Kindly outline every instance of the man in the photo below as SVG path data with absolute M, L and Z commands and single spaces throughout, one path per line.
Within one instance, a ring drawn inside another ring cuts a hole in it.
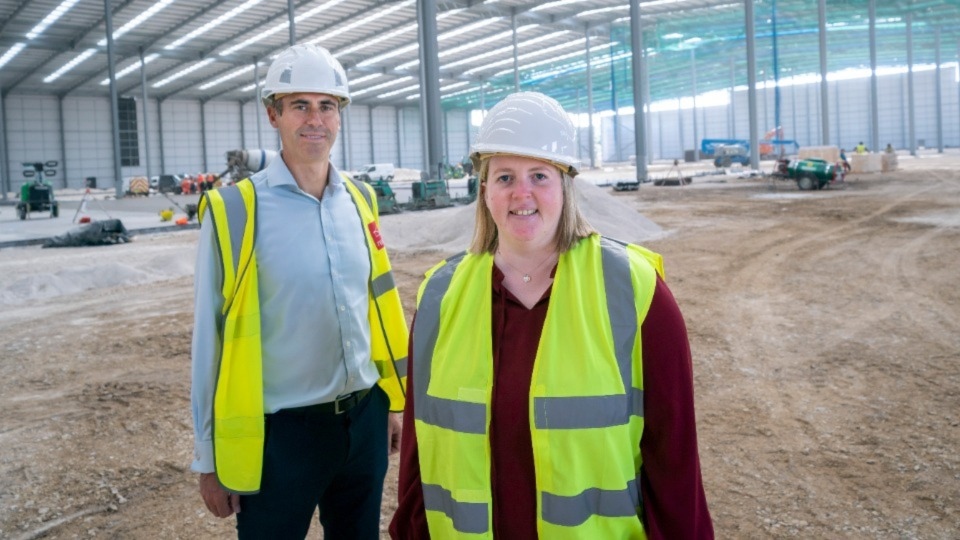
M 866 147 L 862 141 L 861 140 L 855 148 L 855 152 L 859 155 L 865 154 L 868 151 Z
M 378 539 L 379 514 L 388 453 L 398 452 L 406 370 L 407 328 L 379 229 L 375 194 L 370 187 L 341 175 L 329 159 L 340 125 L 341 111 L 351 101 L 344 70 L 327 50 L 314 45 L 295 45 L 282 52 L 269 68 L 261 96 L 272 126 L 279 131 L 282 149 L 266 169 L 234 185 L 206 193 L 200 205 L 201 228 L 196 271 L 192 406 L 196 443 L 193 470 L 200 473 L 200 493 L 208 509 L 221 519 L 236 513 L 239 538 L 304 538 L 318 506 L 325 539 Z

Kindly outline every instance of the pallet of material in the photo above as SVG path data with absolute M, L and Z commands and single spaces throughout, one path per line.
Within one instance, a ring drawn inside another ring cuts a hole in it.
M 882 172 L 892 172 L 898 170 L 898 163 L 897 154 L 892 152 L 885 152 L 882 156 Z
M 851 173 L 869 173 L 880 172 L 882 169 L 882 154 L 858 154 L 854 153 L 847 156 L 851 166 Z

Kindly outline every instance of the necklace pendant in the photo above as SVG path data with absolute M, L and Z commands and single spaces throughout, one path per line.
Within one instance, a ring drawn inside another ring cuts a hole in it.
M 531 280 L 531 276 L 528 274 L 524 274 L 522 277 L 522 278 L 525 283 L 529 283 Z

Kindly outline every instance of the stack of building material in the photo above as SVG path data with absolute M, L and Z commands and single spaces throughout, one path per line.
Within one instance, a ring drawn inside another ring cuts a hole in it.
M 798 157 L 801 159 L 821 159 L 830 163 L 836 163 L 840 161 L 839 149 L 835 146 L 808 146 L 799 148 L 798 153 Z
M 898 163 L 897 154 L 894 152 L 886 152 L 882 154 L 882 172 L 892 172 L 898 170 Z
M 879 172 L 883 169 L 882 160 L 883 154 L 870 154 L 872 153 L 858 154 L 854 153 L 847 156 L 851 166 L 851 173 L 859 174 L 860 173 L 870 173 Z

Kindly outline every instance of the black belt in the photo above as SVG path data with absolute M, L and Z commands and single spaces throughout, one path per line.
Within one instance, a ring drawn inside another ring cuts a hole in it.
M 369 393 L 371 389 L 363 389 L 346 395 L 337 397 L 334 401 L 316 404 L 302 407 L 283 409 L 276 412 L 280 414 L 308 415 L 311 414 L 331 414 L 336 415 L 343 414 L 359 404 Z

